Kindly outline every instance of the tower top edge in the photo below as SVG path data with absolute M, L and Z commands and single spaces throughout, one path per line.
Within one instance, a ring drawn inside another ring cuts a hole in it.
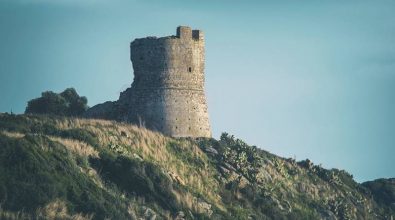
M 192 29 L 188 26 L 178 26 L 176 31 L 176 35 L 165 36 L 163 37 L 149 36 L 142 38 L 137 38 L 131 42 L 131 44 L 137 41 L 157 41 L 176 40 L 188 40 L 203 41 L 204 39 L 204 34 L 202 30 L 194 29 Z

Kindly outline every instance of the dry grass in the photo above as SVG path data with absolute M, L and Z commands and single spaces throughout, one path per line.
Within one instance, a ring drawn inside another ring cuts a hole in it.
M 77 128 L 85 130 L 95 135 L 101 147 L 107 147 L 112 151 L 114 146 L 121 149 L 118 153 L 122 154 L 129 157 L 137 157 L 141 158 L 145 161 L 153 163 L 157 165 L 176 183 L 188 188 L 190 192 L 184 193 L 178 192 L 176 195 L 180 203 L 198 212 L 203 212 L 199 207 L 196 198 L 192 195 L 199 195 L 204 197 L 212 204 L 222 209 L 223 205 L 221 199 L 216 192 L 219 187 L 217 180 L 213 178 L 214 172 L 209 169 L 207 156 L 200 148 L 190 141 L 183 139 L 175 139 L 167 137 L 160 133 L 149 130 L 143 127 L 113 121 L 92 119 L 68 118 L 62 118 L 60 119 L 52 119 L 57 129 L 62 130 L 75 129 Z M 72 139 L 55 136 L 46 136 L 51 140 L 59 143 L 66 147 L 72 153 L 84 157 L 99 157 L 99 152 L 92 146 L 84 142 Z M 100 177 L 92 167 L 80 167 L 81 171 L 91 178 L 100 188 L 107 190 Z M 191 157 L 200 159 L 203 163 L 203 167 L 199 168 L 184 159 L 174 155 L 173 150 L 182 152 L 184 151 L 189 153 Z M 49 204 L 47 208 L 40 211 L 48 215 L 55 212 L 62 216 L 65 212 L 60 201 Z M 5 135 L 16 138 L 23 138 L 24 134 L 13 132 L 0 131 Z M 169 143 L 176 143 L 176 149 L 170 150 Z M 33 119 L 40 123 L 39 119 Z
M 204 196 L 211 202 L 221 206 L 221 201 L 214 190 L 218 188 L 218 183 L 212 178 L 207 178 L 213 175 L 212 171 L 206 167 L 202 169 L 199 169 L 177 157 L 168 149 L 167 145 L 171 142 L 176 141 L 180 151 L 185 151 L 192 152 L 193 157 L 200 158 L 206 165 L 208 160 L 206 155 L 202 152 L 200 148 L 189 141 L 185 140 L 176 140 L 145 128 L 124 123 L 120 123 L 113 121 L 93 119 L 66 118 L 54 119 L 57 128 L 63 130 L 78 128 L 86 130 L 93 133 L 97 138 L 101 146 L 106 147 L 116 146 L 128 153 L 124 156 L 131 156 L 136 155 L 146 161 L 152 162 L 163 168 L 164 172 L 168 174 L 174 181 L 191 189 L 195 192 Z M 71 152 L 84 157 L 99 157 L 99 152 L 88 144 L 77 140 L 52 136 L 47 137 L 63 145 Z M 83 172 L 94 179 L 99 186 L 103 187 L 99 176 L 90 169 L 81 168 Z M 23 138 L 24 134 L 13 132 L 2 131 L 5 135 L 16 138 Z M 213 182 L 206 182 L 210 179 Z
M 97 158 L 100 156 L 98 156 L 99 152 L 94 149 L 93 147 L 88 144 L 84 142 L 79 141 L 72 139 L 63 138 L 51 136 L 48 136 L 51 140 L 59 143 L 63 145 L 69 150 L 73 153 L 78 154 L 78 155 L 87 157 L 89 156 Z
M 136 155 L 144 160 L 154 163 L 163 168 L 165 173 L 173 175 L 169 175 L 174 181 L 186 186 L 195 192 L 202 195 L 218 207 L 222 207 L 222 203 L 215 190 L 219 188 L 218 183 L 214 178 L 208 178 L 214 174 L 210 169 L 207 168 L 208 159 L 201 149 L 190 141 L 186 140 L 176 140 L 157 132 L 151 131 L 145 128 L 123 123 L 105 120 L 91 119 L 81 119 L 65 118 L 56 120 L 56 126 L 60 129 L 80 128 L 92 132 L 98 139 L 101 146 L 106 147 L 116 146 L 128 152 L 125 156 L 131 156 Z M 71 151 L 83 156 L 98 156 L 98 152 L 88 145 L 84 143 L 73 140 L 55 137 L 51 137 L 51 139 L 59 142 L 66 146 Z M 177 157 L 170 151 L 168 150 L 167 145 L 172 141 L 176 141 L 180 151 L 185 151 L 192 152 L 193 157 L 200 158 L 206 165 L 206 167 L 199 169 Z M 180 198 L 189 207 L 193 207 L 195 203 L 187 202 L 191 195 L 181 195 Z M 206 181 L 211 180 L 211 182 Z
M 5 210 L 0 207 L 0 219 L 9 220 L 18 220 L 22 219 L 26 220 L 41 219 L 48 219 L 71 220 L 90 220 L 94 218 L 93 214 L 88 215 L 84 215 L 79 213 L 73 215 L 69 215 L 67 207 L 65 202 L 60 200 L 55 200 L 44 207 L 37 209 L 35 214 L 28 214 L 21 211 L 13 212 Z
M 9 137 L 14 138 L 23 138 L 25 135 L 21 133 L 17 132 L 1 131 L 0 132 L 1 133 Z
M 33 219 L 34 218 L 30 215 L 20 211 L 18 212 L 12 212 L 4 210 L 0 207 L 0 219 L 9 220 L 29 219 Z
M 177 201 L 185 207 L 187 207 L 191 210 L 197 213 L 201 213 L 208 214 L 209 217 L 211 214 L 209 210 L 202 204 L 206 204 L 205 203 L 201 201 L 200 202 L 198 198 L 194 197 L 191 193 L 187 192 L 188 193 L 182 193 L 178 191 L 173 191 L 173 192 L 176 197 Z M 225 211 L 225 208 L 222 206 L 217 207 L 219 208 L 224 211 Z
M 65 202 L 60 200 L 54 200 L 54 201 L 48 204 L 44 207 L 37 210 L 37 217 L 44 219 L 57 219 L 78 220 L 89 220 L 93 218 L 93 214 L 87 215 L 80 214 L 80 213 L 72 215 L 68 214 L 68 210 Z

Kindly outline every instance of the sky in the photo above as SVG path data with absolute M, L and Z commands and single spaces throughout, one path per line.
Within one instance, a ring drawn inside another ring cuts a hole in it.
M 69 87 L 74 87 L 80 95 L 87 96 L 90 106 L 109 100 L 117 100 L 120 92 L 129 87 L 133 79 L 132 65 L 129 59 L 129 44 L 133 39 L 149 36 L 163 36 L 174 35 L 178 25 L 187 25 L 204 31 L 206 43 L 206 92 L 213 135 L 217 139 L 222 132 L 227 132 L 251 144 L 283 157 L 301 160 L 308 158 L 326 168 L 346 169 L 359 182 L 385 177 L 395 177 L 395 12 L 395 1 L 386 0 L 374 1 L 352 0 L 348 1 L 310 0 L 291 1 L 189 0 L 56 0 L 0 0 L 0 112 L 23 113 L 28 100 L 39 97 L 41 92 L 49 90 L 59 92 Z

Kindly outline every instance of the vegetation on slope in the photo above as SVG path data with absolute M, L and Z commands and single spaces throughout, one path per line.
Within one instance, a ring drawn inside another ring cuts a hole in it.
M 327 170 L 312 163 L 308 160 L 298 162 L 278 157 L 224 133 L 219 140 L 211 139 L 175 139 L 131 125 L 109 121 L 68 118 L 50 116 L 0 114 L 0 218 L 65 219 L 211 219 L 388 219 L 395 214 L 394 194 L 394 180 L 381 180 L 360 184 L 356 183 L 347 172 L 335 169 Z

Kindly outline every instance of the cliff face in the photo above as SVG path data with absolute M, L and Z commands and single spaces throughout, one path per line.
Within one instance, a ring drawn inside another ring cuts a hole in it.
M 395 213 L 395 181 L 391 179 L 382 179 L 361 184 L 356 183 L 346 171 L 334 169 L 328 170 L 314 164 L 308 160 L 298 162 L 271 154 L 224 133 L 219 140 L 205 138 L 191 139 L 166 137 L 161 134 L 126 124 L 111 121 L 78 119 L 38 116 L 0 114 L 0 219 L 6 218 L 115 219 L 305 219 L 390 219 Z
M 106 111 L 102 111 L 104 105 L 94 107 L 88 111 L 88 117 L 111 118 L 136 124 L 143 125 L 149 129 L 159 131 L 166 135 L 174 137 L 211 137 L 211 133 L 207 105 L 204 90 L 204 56 L 204 42 L 203 33 L 198 30 L 192 30 L 188 27 L 178 27 L 176 36 L 164 37 L 160 38 L 152 37 L 143 38 L 134 40 L 130 45 L 131 55 L 131 60 L 133 64 L 134 74 L 134 80 L 131 87 L 125 91 L 121 93 L 119 100 L 111 108 Z

